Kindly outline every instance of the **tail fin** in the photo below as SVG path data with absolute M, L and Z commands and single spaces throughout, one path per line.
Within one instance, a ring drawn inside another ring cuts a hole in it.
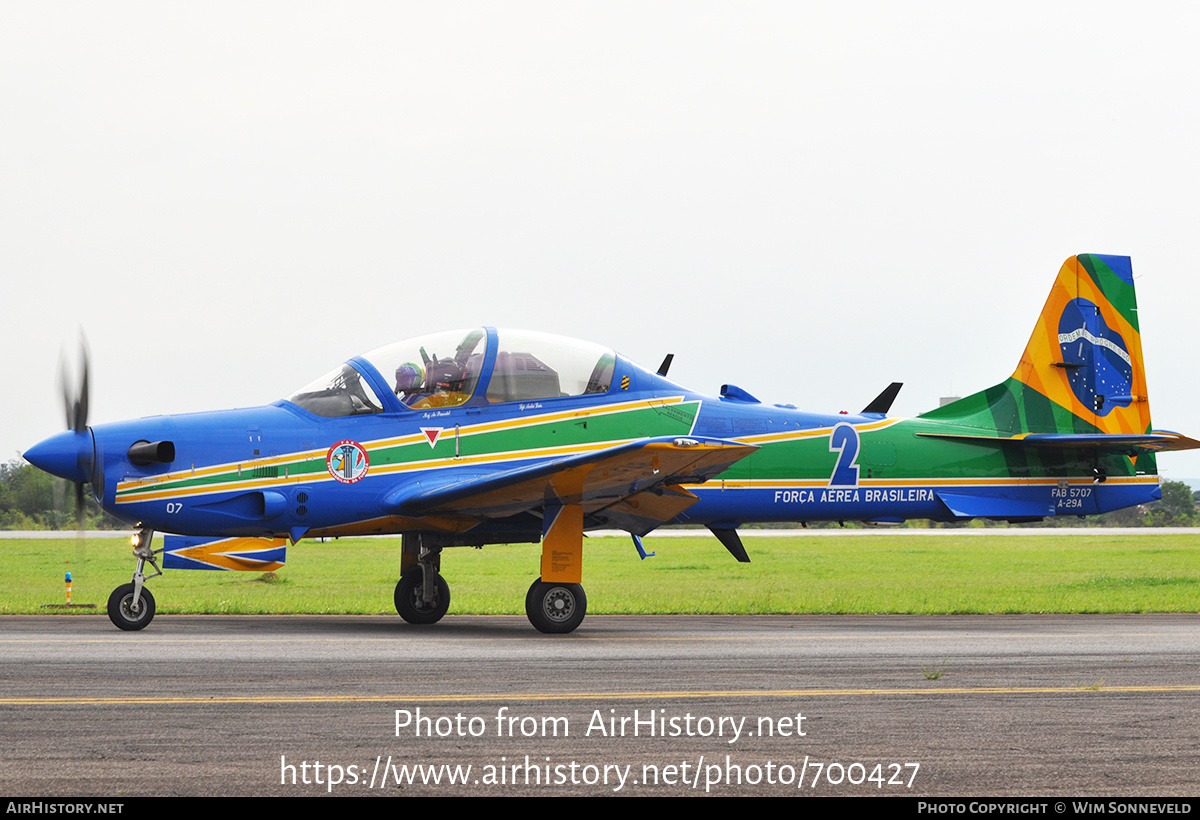
M 994 387 L 923 414 L 922 418 L 959 421 L 969 426 L 989 428 L 1010 436 L 1029 434 L 1078 434 L 1143 435 L 1152 431 L 1130 257 L 1081 254 L 1065 260 L 1015 372 L 1008 380 Z
M 1130 257 L 1081 254 L 1065 261 L 1012 379 L 1071 412 L 1077 434 L 1079 420 L 1096 431 L 1109 434 L 1149 434 L 1151 427 L 1134 284 Z M 1058 425 L 1043 432 L 1068 432 Z M 1034 424 L 1046 424 L 1044 420 L 1033 419 Z

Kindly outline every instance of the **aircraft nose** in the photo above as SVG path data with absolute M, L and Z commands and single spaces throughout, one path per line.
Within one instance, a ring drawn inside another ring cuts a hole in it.
M 24 452 L 24 458 L 37 467 L 53 475 L 75 482 L 91 482 L 94 454 L 94 443 L 91 429 L 80 432 L 65 431 L 43 441 Z

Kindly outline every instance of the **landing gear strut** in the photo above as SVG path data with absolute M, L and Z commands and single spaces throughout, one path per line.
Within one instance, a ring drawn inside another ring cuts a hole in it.
M 138 559 L 131 583 L 118 586 L 110 596 L 107 606 L 108 615 L 114 625 L 125 631 L 136 631 L 145 628 L 153 619 L 155 612 L 155 601 L 149 590 L 144 588 L 145 581 L 163 574 L 155 560 L 155 555 L 159 553 L 151 548 L 154 531 L 148 528 L 142 528 L 134 537 L 134 555 Z M 155 571 L 152 575 L 146 576 L 143 571 L 148 561 Z
M 528 619 L 538 631 L 549 634 L 562 634 L 574 631 L 582 622 L 586 613 L 587 600 L 582 585 L 572 583 L 553 583 L 543 582 L 540 578 L 531 585 L 526 597 L 526 610 Z
M 416 625 L 433 624 L 441 620 L 448 610 L 450 599 L 449 585 L 440 574 L 440 548 L 431 549 L 421 546 L 416 565 L 404 570 L 395 590 L 394 601 L 397 612 L 406 622 Z

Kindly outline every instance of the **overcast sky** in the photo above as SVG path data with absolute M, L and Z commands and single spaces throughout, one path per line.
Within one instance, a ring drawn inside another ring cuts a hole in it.
M 55 373 L 60 350 L 75 351 L 81 326 L 93 350 L 91 422 L 267 403 L 292 392 L 350 356 L 407 336 L 479 324 L 524 327 L 600 341 L 652 368 L 673 351 L 675 380 L 710 394 L 729 381 L 762 398 L 817 411 L 859 410 L 891 380 L 906 382 L 893 412 L 910 416 L 1005 379 L 1014 368 L 1062 260 L 1079 251 L 1133 256 L 1154 424 L 1200 437 L 1193 316 L 1199 290 L 1190 242 L 1200 224 L 1200 64 L 1195 53 L 1200 12 L 1181 4 L 751 2 L 34 3 L 0 0 L 0 244 L 6 324 L 0 373 L 0 458 L 8 459 L 64 427 Z M 1162 456 L 1167 477 L 1200 477 L 1200 454 Z

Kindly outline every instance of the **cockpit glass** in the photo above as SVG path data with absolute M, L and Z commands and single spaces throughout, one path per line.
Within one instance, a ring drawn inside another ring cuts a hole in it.
M 523 401 L 607 393 L 611 388 L 616 360 L 613 350 L 584 341 L 535 332 L 502 330 L 498 333 L 498 348 L 486 395 L 488 402 Z M 402 406 L 415 410 L 457 407 L 470 401 L 481 378 L 488 341 L 484 328 L 430 334 L 384 346 L 361 356 L 388 385 Z M 354 365 L 346 363 L 287 398 L 314 414 L 326 417 L 339 417 L 383 412 L 385 404 Z
M 343 364 L 290 396 L 286 399 L 319 416 L 328 417 L 340 417 L 378 413 L 383 411 L 382 404 L 369 384 L 356 369 L 349 364 Z
M 524 401 L 539 399 L 605 393 L 610 390 L 615 364 L 615 355 L 612 350 L 589 342 L 530 331 L 499 330 L 498 335 L 498 351 L 494 368 L 487 390 L 487 397 L 490 402 Z
M 481 374 L 487 344 L 485 331 L 480 328 L 439 333 L 408 340 L 377 349 L 363 356 L 391 386 L 395 395 L 403 405 L 416 410 L 453 407 L 466 403 L 473 394 Z

